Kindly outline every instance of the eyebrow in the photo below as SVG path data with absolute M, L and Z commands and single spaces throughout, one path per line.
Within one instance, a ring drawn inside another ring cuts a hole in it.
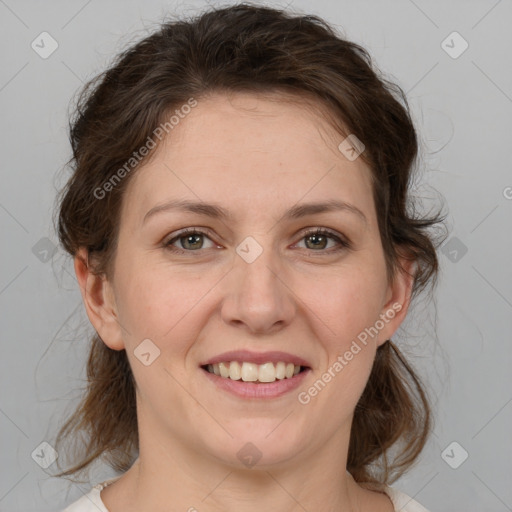
M 222 220 L 232 220 L 233 216 L 229 211 L 219 205 L 182 199 L 177 199 L 165 202 L 150 209 L 145 215 L 142 223 L 144 223 L 151 217 L 158 213 L 179 210 L 198 214 Z M 283 214 L 280 220 L 287 220 L 298 219 L 310 215 L 335 211 L 345 211 L 354 214 L 367 224 L 368 220 L 362 211 L 355 206 L 346 202 L 338 200 L 330 200 L 325 202 L 315 203 L 307 203 L 295 205 Z

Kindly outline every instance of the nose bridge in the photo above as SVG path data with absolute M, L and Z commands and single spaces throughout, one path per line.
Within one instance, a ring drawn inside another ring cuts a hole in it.
M 293 302 L 293 297 L 288 287 L 283 284 L 279 256 L 273 249 L 271 242 L 271 237 L 259 237 L 261 244 L 254 236 L 248 236 L 237 246 L 229 295 L 224 299 L 223 310 L 224 321 L 232 323 L 243 323 L 252 331 L 264 331 L 275 328 L 276 324 L 284 325 L 290 322 L 295 310 Z

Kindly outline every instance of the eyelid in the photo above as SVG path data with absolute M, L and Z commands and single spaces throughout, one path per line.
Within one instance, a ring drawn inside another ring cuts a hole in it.
M 335 237 L 339 238 L 348 243 L 348 238 L 344 235 L 330 228 L 318 226 L 309 227 L 305 228 L 298 233 L 303 236 L 318 233 L 323 233 L 331 235 Z
M 189 234 L 197 233 L 198 234 L 203 234 L 207 235 L 214 236 L 214 232 L 208 228 L 204 227 L 194 226 L 181 229 L 171 234 L 168 241 L 174 240 L 176 238 Z
M 326 253 L 328 254 L 343 249 L 348 249 L 352 247 L 352 242 L 343 234 L 337 232 L 329 228 L 321 227 L 315 227 L 311 228 L 305 228 L 305 230 L 300 233 L 300 237 L 299 241 L 301 241 L 306 237 L 317 234 L 320 235 L 327 236 L 337 241 L 340 247 L 336 248 L 332 248 L 329 250 L 323 250 L 317 251 L 311 250 L 311 252 Z
M 211 238 L 215 238 L 215 234 L 209 228 L 203 227 L 188 227 L 177 231 L 164 239 L 163 243 L 164 247 L 168 247 L 172 246 L 172 243 L 189 234 L 198 234 L 206 236 L 214 243 L 217 243 Z M 183 249 L 175 248 L 177 251 L 192 252 L 200 252 L 198 251 L 187 251 Z
M 300 236 L 298 241 L 295 245 L 307 237 L 315 234 L 327 236 L 339 243 L 338 247 L 327 250 L 316 250 L 304 249 L 308 252 L 322 254 L 330 254 L 342 250 L 351 248 L 353 243 L 344 235 L 328 228 L 316 226 L 304 228 L 297 234 Z M 196 234 L 203 235 L 210 239 L 214 244 L 216 243 L 212 238 L 216 237 L 209 228 L 201 227 L 188 227 L 180 230 L 174 233 L 169 237 L 165 239 L 163 243 L 164 247 L 174 252 L 189 253 L 200 253 L 202 249 L 194 250 L 187 250 L 172 246 L 172 244 L 188 234 Z

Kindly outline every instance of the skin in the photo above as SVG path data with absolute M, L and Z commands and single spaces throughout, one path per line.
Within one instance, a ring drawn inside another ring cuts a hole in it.
M 350 427 L 355 406 L 367 382 L 377 347 L 395 333 L 407 312 L 413 279 L 402 273 L 388 280 L 372 194 L 369 168 L 360 157 L 351 162 L 336 148 L 343 139 L 319 113 L 285 100 L 285 96 L 235 93 L 230 96 L 216 95 L 202 101 L 177 125 L 147 164 L 137 170 L 125 191 L 113 276 L 95 276 L 84 263 L 84 250 L 75 257 L 75 267 L 89 319 L 106 345 L 115 350 L 126 350 L 136 380 L 140 451 L 139 459 L 119 480 L 102 490 L 101 497 L 110 512 L 194 510 L 202 512 L 271 510 L 287 512 L 308 510 L 393 511 L 391 501 L 385 494 L 361 488 L 346 471 Z M 215 388 L 198 364 L 222 352 L 238 348 L 261 352 L 278 349 L 298 355 L 309 361 L 312 370 L 299 390 L 271 400 L 251 400 L 234 397 Z M 297 401 L 298 392 L 306 390 L 350 347 L 353 340 L 397 303 L 403 307 L 306 406 Z M 218 204 L 231 212 L 232 219 L 223 221 L 199 214 L 175 210 L 157 213 L 142 222 L 149 209 L 173 199 L 187 199 Z M 283 220 L 284 212 L 298 203 L 322 202 L 331 199 L 342 200 L 359 208 L 367 221 L 346 210 L 320 213 L 293 220 Z M 343 248 L 334 238 L 315 246 L 305 228 L 327 228 L 350 240 L 351 248 Z M 142 340 L 150 338 L 161 352 L 150 366 L 143 365 L 133 353 Z M 248 235 L 256 239 L 264 252 L 249 264 L 235 250 Z M 251 469 L 242 464 L 236 453 L 249 441 L 261 451 L 261 459 Z M 175 239 L 177 231 L 189 227 L 210 229 L 211 233 L 187 245 L 187 237 Z M 163 244 L 171 239 L 184 254 L 173 253 Z

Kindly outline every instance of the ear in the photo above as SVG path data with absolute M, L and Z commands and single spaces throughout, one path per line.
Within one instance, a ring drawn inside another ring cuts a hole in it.
M 410 304 L 415 273 L 417 266 L 416 261 L 410 258 L 400 257 L 399 262 L 401 267 L 397 271 L 394 280 L 388 287 L 386 297 L 386 301 L 381 311 L 379 318 L 385 326 L 379 330 L 377 342 L 378 347 L 393 336 L 405 318 Z
M 90 265 L 88 252 L 86 248 L 80 248 L 74 259 L 74 268 L 80 288 L 83 301 L 89 320 L 104 343 L 110 348 L 114 350 L 121 350 L 125 348 L 122 336 L 122 330 L 117 318 L 117 313 L 112 285 L 107 279 L 105 275 L 98 275 L 92 272 Z

